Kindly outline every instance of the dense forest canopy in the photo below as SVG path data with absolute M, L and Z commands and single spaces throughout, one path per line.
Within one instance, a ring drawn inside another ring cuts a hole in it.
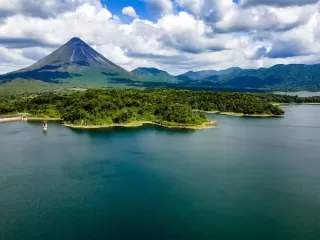
M 283 115 L 285 111 L 270 103 L 289 103 L 320 102 L 320 97 L 301 98 L 296 96 L 269 94 L 233 93 L 222 92 L 161 89 L 139 90 L 134 89 L 128 90 L 121 89 L 103 90 L 74 91 L 61 93 L 46 93 L 35 95 L 0 95 L 0 114 L 25 113 L 41 117 L 51 117 L 60 118 L 69 123 L 85 125 L 93 125 L 117 123 L 128 123 L 134 121 L 152 121 L 158 123 L 163 123 L 199 125 L 208 120 L 201 111 L 212 111 L 242 113 L 248 115 L 258 114 Z

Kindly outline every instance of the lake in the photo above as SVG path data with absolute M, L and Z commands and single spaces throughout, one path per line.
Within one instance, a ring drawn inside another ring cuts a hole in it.
M 295 106 L 286 108 L 286 117 L 266 119 L 246 118 L 213 115 L 209 117 L 218 121 L 217 128 L 197 131 L 167 129 L 151 126 L 133 129 L 118 128 L 99 130 L 73 130 L 56 123 L 49 123 L 49 131 L 44 135 L 41 123 L 12 122 L 0 124 L 0 239 L 8 240 L 95 239 L 153 239 L 157 240 L 172 239 L 192 239 L 196 240 L 213 239 L 270 240 L 301 239 L 305 240 L 320 239 L 320 106 Z

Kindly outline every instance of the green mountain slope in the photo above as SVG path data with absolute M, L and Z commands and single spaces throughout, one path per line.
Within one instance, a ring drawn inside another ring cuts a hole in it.
M 270 68 L 251 69 L 231 68 L 224 70 L 216 71 L 212 70 L 195 72 L 189 72 L 176 76 L 187 85 L 190 87 L 213 88 L 244 89 L 276 90 L 287 91 L 300 91 L 304 90 L 311 91 L 320 91 L 320 64 L 311 65 L 295 64 L 289 65 L 276 65 Z M 206 76 L 210 73 L 214 74 L 210 76 Z
M 210 77 L 215 76 L 225 75 L 232 74 L 236 74 L 242 71 L 242 69 L 237 67 L 234 67 L 223 70 L 211 70 L 195 71 L 197 72 L 191 71 L 187 72 L 183 74 L 176 76 L 180 79 L 182 79 L 185 77 L 189 78 L 191 80 L 204 80 Z
M 203 71 L 199 71 L 193 72 L 195 71 L 189 71 L 183 74 L 176 76 L 180 79 L 187 79 L 187 78 L 191 80 L 200 80 L 217 74 L 218 71 L 214 70 L 205 70 Z
M 174 76 L 170 75 L 168 72 L 160 70 L 156 68 L 150 68 L 140 67 L 130 72 L 137 76 L 141 77 L 145 80 L 143 81 L 152 82 L 158 82 L 171 83 L 176 84 L 174 83 L 179 83 L 179 79 L 178 79 Z
M 207 85 L 217 86 L 218 87 L 241 88 L 270 89 L 268 90 L 296 91 L 304 90 L 315 91 L 320 91 L 320 64 L 311 65 L 295 64 L 289 65 L 276 65 L 270 68 L 250 69 L 245 69 L 227 74 L 223 75 L 214 75 L 205 79 L 207 81 Z

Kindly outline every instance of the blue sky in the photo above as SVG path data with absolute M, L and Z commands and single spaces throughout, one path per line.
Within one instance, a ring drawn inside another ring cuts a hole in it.
M 136 10 L 137 14 L 143 18 L 147 18 L 148 19 L 152 18 L 152 16 L 147 10 L 147 6 L 145 2 L 138 0 L 101 0 L 102 4 L 107 6 L 108 9 L 113 13 L 117 15 L 121 15 L 121 12 L 124 7 L 131 6 Z
M 153 12 L 149 11 L 147 4 L 142 0 L 101 0 L 102 4 L 107 6 L 108 9 L 115 14 L 120 15 L 123 8 L 128 6 L 132 6 L 140 17 L 143 18 L 155 21 L 156 19 Z M 232 1 L 238 4 L 240 0 L 234 0 Z
M 36 1 L 24 0 L 0 1 L 0 74 L 26 67 L 50 53 L 76 35 L 89 44 L 110 60 L 129 70 L 139 67 L 154 67 L 162 69 L 174 74 L 179 74 L 190 70 L 223 69 L 231 67 L 251 68 L 268 67 L 278 64 L 302 63 L 311 64 L 320 62 L 320 5 L 319 0 L 177 0 L 56 0 Z

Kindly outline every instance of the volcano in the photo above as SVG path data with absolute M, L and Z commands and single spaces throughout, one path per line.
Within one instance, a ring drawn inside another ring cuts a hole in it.
M 17 79 L 28 80 L 38 80 L 49 83 L 65 84 L 76 87 L 104 87 L 116 84 L 126 84 L 135 81 L 135 76 L 121 67 L 117 65 L 99 53 L 79 38 L 74 37 L 58 49 L 29 67 L 9 73 L 0 76 L 0 83 L 10 82 Z

